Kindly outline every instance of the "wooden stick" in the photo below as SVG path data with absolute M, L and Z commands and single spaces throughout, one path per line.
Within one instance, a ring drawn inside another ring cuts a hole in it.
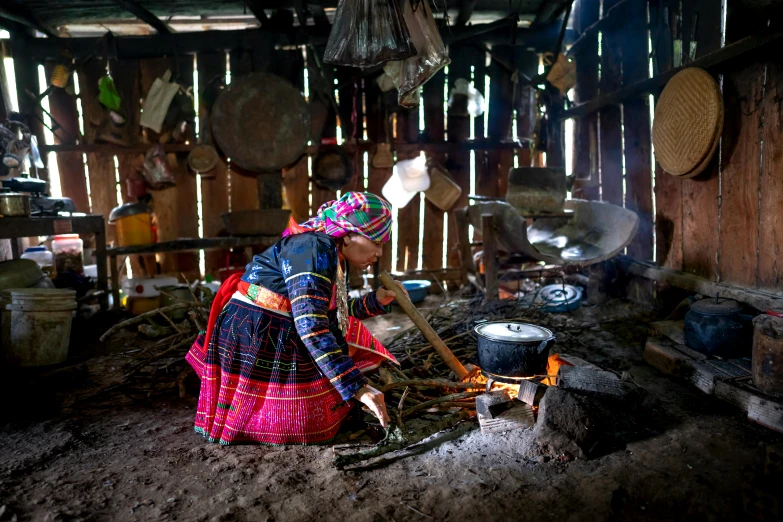
M 406 387 L 410 386 L 415 387 L 438 388 L 478 389 L 484 389 L 485 384 L 479 384 L 468 382 L 455 382 L 438 379 L 428 379 L 414 380 L 408 379 L 408 380 L 393 382 L 379 389 L 379 391 L 384 392 L 394 389 Z
M 202 304 L 188 303 L 177 303 L 172 305 L 141 314 L 131 319 L 124 321 L 113 326 L 100 337 L 100 341 L 103 342 L 118 330 L 130 326 L 143 322 L 148 318 L 158 315 L 159 312 L 168 312 L 184 308 L 188 308 L 194 306 L 203 306 Z
M 405 399 L 406 399 L 410 389 L 409 387 L 406 387 L 399 401 L 397 408 L 400 412 L 402 411 Z
M 474 391 L 470 392 L 464 392 L 445 396 L 434 399 L 409 408 L 402 413 L 403 418 L 423 409 L 426 409 L 434 405 L 446 402 L 452 402 L 458 399 L 474 397 L 484 392 L 482 391 Z
M 150 363 L 163 357 L 181 348 L 193 343 L 197 337 L 197 335 L 193 335 L 182 341 L 174 345 L 160 353 L 145 360 L 132 367 L 124 377 L 126 379 L 134 374 L 143 367 Z
M 451 370 L 456 374 L 457 378 L 462 379 L 469 374 L 462 364 L 454 355 L 424 318 L 405 293 L 400 291 L 400 287 L 396 284 L 387 271 L 383 271 L 380 275 L 380 280 L 386 289 L 396 293 L 396 300 L 400 306 L 407 314 Z
M 172 327 L 174 330 L 181 334 L 184 333 L 180 329 L 173 321 L 171 318 L 159 309 L 157 310 L 158 314 L 162 316 Z

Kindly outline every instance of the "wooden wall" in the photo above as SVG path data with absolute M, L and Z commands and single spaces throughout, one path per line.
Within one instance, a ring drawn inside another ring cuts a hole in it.
M 532 108 L 523 105 L 521 88 L 514 103 L 511 73 L 490 59 L 476 47 L 464 46 L 449 50 L 453 63 L 424 85 L 420 108 L 406 110 L 397 106 L 396 93 L 381 93 L 373 77 L 363 77 L 358 69 L 325 68 L 325 83 L 338 89 L 338 113 L 330 115 L 324 136 L 335 136 L 338 120 L 345 140 L 356 139 L 360 146 L 352 161 L 356 176 L 340 191 L 365 190 L 380 194 L 393 169 L 372 167 L 376 143 L 390 142 L 394 148 L 405 145 L 396 155 L 400 159 L 418 156 L 420 147 L 445 166 L 464 192 L 457 206 L 467 206 L 472 177 L 478 195 L 504 196 L 506 175 L 516 156 L 522 165 L 531 163 L 529 151 L 496 145 L 509 138 L 512 109 L 519 108 L 518 125 L 523 137 L 531 136 L 535 122 L 531 120 Z M 139 127 L 140 107 L 155 79 L 169 69 L 184 88 L 197 88 L 200 94 L 199 117 L 202 124 L 211 109 L 204 95 L 211 85 L 222 82 L 228 69 L 232 78 L 255 71 L 268 71 L 283 76 L 304 91 L 305 64 L 313 87 L 315 75 L 319 74 L 311 54 L 305 58 L 300 50 L 276 51 L 273 39 L 254 33 L 257 41 L 249 42 L 247 47 L 226 53 L 221 52 L 145 59 L 109 60 L 109 65 L 128 113 L 132 145 L 157 142 L 160 136 Z M 405 208 L 399 209 L 395 241 L 398 257 L 392 260 L 392 246 L 387 245 L 380 268 L 393 271 L 432 270 L 458 266 L 456 227 L 455 219 L 418 195 Z M 93 153 L 61 152 L 57 156 L 63 194 L 73 199 L 79 209 L 107 216 L 118 203 L 118 184 L 122 200 L 127 199 L 125 183 L 140 167 L 144 156 L 113 147 Z M 151 191 L 160 241 L 198 236 L 197 178 L 186 166 L 186 152 L 167 155 L 177 181 L 176 187 Z M 212 178 L 201 178 L 202 222 L 205 237 L 224 233 L 220 215 L 230 210 L 257 208 L 258 201 L 255 178 L 229 165 Z M 311 182 L 307 157 L 283 173 L 286 202 L 296 219 L 303 222 L 325 202 L 336 198 L 336 192 L 319 187 Z M 77 71 L 85 126 L 84 143 L 95 143 L 99 124 L 105 113 L 97 99 L 98 80 L 106 73 L 107 61 L 95 57 Z M 452 115 L 444 105 L 456 79 L 473 77 L 476 89 L 489 98 L 486 140 L 484 116 L 474 118 L 472 131 L 478 146 L 474 151 L 464 145 L 471 135 L 471 119 Z M 58 90 L 50 96 L 51 110 L 71 140 L 78 135 L 79 123 L 76 98 Z M 521 47 L 495 46 L 492 52 L 530 77 L 535 74 L 539 57 Z M 195 277 L 198 273 L 198 254 L 192 253 L 158 255 L 161 272 Z M 206 272 L 214 274 L 226 263 L 227 252 L 205 252 Z M 187 139 L 194 144 L 196 137 L 196 121 L 188 122 Z M 484 92 L 486 75 L 491 75 L 490 92 Z M 197 71 L 198 85 L 193 87 L 194 67 Z M 109 241 L 115 239 L 112 225 L 108 232 Z M 420 130 L 420 115 L 425 123 Z M 420 223 L 425 233 L 420 237 Z
M 780 205 L 783 188 L 780 103 L 783 74 L 777 60 L 762 57 L 740 61 L 716 79 L 722 84 L 725 109 L 725 122 L 719 150 L 706 172 L 691 180 L 681 180 L 664 172 L 656 163 L 652 173 L 649 108 L 646 95 L 580 118 L 576 123 L 574 172 L 588 172 L 591 165 L 600 165 L 601 189 L 585 195 L 625 206 L 639 212 L 642 222 L 638 236 L 628 249 L 629 255 L 646 260 L 653 260 L 653 243 L 657 264 L 733 285 L 783 292 L 783 279 L 778 263 L 783 232 Z M 608 25 L 602 33 L 601 58 L 597 57 L 597 34 L 577 52 L 578 76 L 577 96 L 579 103 L 648 77 L 646 6 L 649 10 L 650 34 L 660 73 L 672 67 L 671 34 L 662 22 L 664 9 L 676 14 L 681 6 L 683 49 L 688 49 L 695 20 L 696 59 L 721 48 L 721 0 L 653 0 L 625 10 L 621 22 Z M 725 44 L 729 44 L 764 28 L 767 22 L 744 9 L 740 0 L 729 0 L 726 16 Z M 579 31 L 598 20 L 598 1 L 582 0 L 576 16 Z M 616 3 L 603 1 L 603 12 Z

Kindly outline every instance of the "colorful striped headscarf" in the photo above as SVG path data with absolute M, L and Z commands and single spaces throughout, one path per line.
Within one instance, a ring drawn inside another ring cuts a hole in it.
M 392 220 L 392 213 L 390 204 L 383 199 L 373 194 L 360 192 L 347 192 L 339 200 L 327 202 L 319 208 L 317 215 L 306 222 L 298 225 L 292 220 L 287 230 L 283 233 L 284 237 L 290 235 L 311 231 L 322 232 L 336 238 L 342 237 L 352 233 L 357 233 L 364 236 L 373 241 L 387 242 L 390 236 Z

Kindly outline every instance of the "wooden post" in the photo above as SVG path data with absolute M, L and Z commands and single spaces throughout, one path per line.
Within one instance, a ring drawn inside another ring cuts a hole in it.
M 400 288 L 385 269 L 380 276 L 380 281 L 386 289 L 395 292 L 397 302 L 403 310 L 408 315 L 415 325 L 422 333 L 426 340 L 430 343 L 446 364 L 456 375 L 458 379 L 463 380 L 469 373 L 462 364 L 454 355 L 405 294 L 399 290 Z
M 104 230 L 94 232 L 95 240 L 95 250 L 97 269 L 97 289 L 104 292 L 99 297 L 100 308 L 104 311 L 108 309 L 108 296 L 105 292 L 108 290 L 107 279 L 107 250 L 105 226 L 104 224 Z
M 460 258 L 460 268 L 462 284 L 466 286 L 469 282 L 468 277 L 468 273 L 475 273 L 475 266 L 473 262 L 469 237 L 469 228 L 466 208 L 462 208 L 454 211 L 457 226 L 457 230 Z
M 268 174 L 259 174 L 257 177 L 257 182 L 259 198 L 259 207 L 262 209 L 277 209 L 282 208 L 282 171 Z
M 497 300 L 499 296 L 498 287 L 498 263 L 496 237 L 495 222 L 495 218 L 493 214 L 482 214 L 483 253 L 485 280 L 486 296 L 487 300 Z
M 120 299 L 119 276 L 119 270 L 117 264 L 117 256 L 110 256 L 109 261 L 111 276 L 111 290 L 113 298 L 113 308 L 118 309 L 120 306 Z

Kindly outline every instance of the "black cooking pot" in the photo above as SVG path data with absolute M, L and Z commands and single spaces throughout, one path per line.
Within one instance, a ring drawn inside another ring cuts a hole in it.
M 555 337 L 551 331 L 545 328 L 531 324 L 511 321 L 484 322 L 474 328 L 477 338 L 478 361 L 484 375 L 500 382 L 517 383 L 520 379 L 545 373 L 550 348 L 555 342 Z
M 731 358 L 742 357 L 750 354 L 752 344 L 753 330 L 752 323 L 753 315 L 742 313 L 743 307 L 739 302 L 731 299 L 716 298 L 701 299 L 693 303 L 685 317 L 684 334 L 686 346 L 707 355 Z

